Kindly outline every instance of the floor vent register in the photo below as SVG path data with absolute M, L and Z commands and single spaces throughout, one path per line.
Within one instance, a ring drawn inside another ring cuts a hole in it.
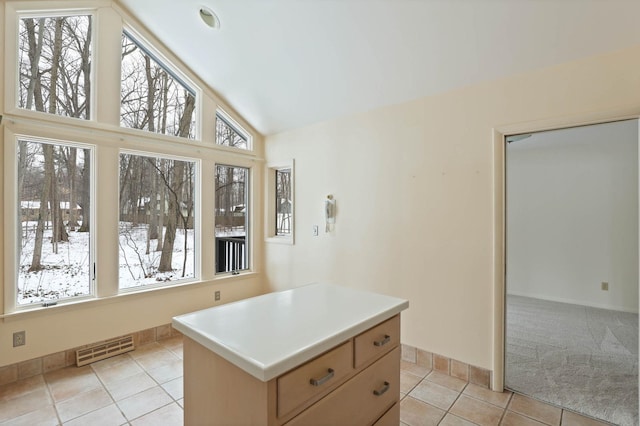
M 90 347 L 80 349 L 76 351 L 76 362 L 78 367 L 128 352 L 134 350 L 133 336 L 131 335 L 96 344 Z

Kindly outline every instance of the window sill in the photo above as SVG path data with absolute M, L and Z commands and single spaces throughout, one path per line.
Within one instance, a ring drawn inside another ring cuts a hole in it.
M 155 294 L 170 293 L 184 291 L 185 287 L 191 288 L 195 288 L 225 284 L 232 281 L 239 281 L 257 277 L 259 273 L 253 272 L 248 272 L 237 275 L 229 275 L 221 277 L 217 277 L 211 280 L 178 284 L 159 288 L 143 289 L 133 292 L 129 291 L 114 295 L 66 302 L 62 304 L 46 307 L 39 305 L 35 308 L 18 310 L 0 316 L 1 322 L 9 322 L 63 313 L 126 301 L 135 300 L 138 298 L 148 297 L 151 293 Z
M 265 238 L 265 242 L 268 243 L 280 244 L 287 245 L 294 245 L 294 240 L 293 236 L 271 236 Z

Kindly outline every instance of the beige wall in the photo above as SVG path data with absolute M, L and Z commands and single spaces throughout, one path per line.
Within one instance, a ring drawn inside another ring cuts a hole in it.
M 127 13 L 111 8 L 109 2 L 102 2 L 99 11 L 101 44 L 97 61 L 102 72 L 94 82 L 94 89 L 101 94 L 97 109 L 100 131 L 93 133 L 78 125 L 70 125 L 61 132 L 55 118 L 42 125 L 37 120 L 21 122 L 22 116 L 37 117 L 16 109 L 5 97 L 5 53 L 5 2 L 0 4 L 0 77 L 0 115 L 5 115 L 0 130 L 0 147 L 13 142 L 12 133 L 19 133 L 64 139 L 68 137 L 97 144 L 97 174 L 114 183 L 113 187 L 98 187 L 94 198 L 98 200 L 96 226 L 98 261 L 98 294 L 104 298 L 74 305 L 59 305 L 30 312 L 10 313 L 3 309 L 5 290 L 14 284 L 6 259 L 11 257 L 13 223 L 6 212 L 11 210 L 4 204 L 7 193 L 10 200 L 14 189 L 5 187 L 5 180 L 16 167 L 11 157 L 4 158 L 8 149 L 1 148 L 0 179 L 4 192 L 1 198 L 0 229 L 0 348 L 0 367 L 128 333 L 169 323 L 172 316 L 256 295 L 264 291 L 262 272 L 262 207 L 263 139 L 210 89 L 149 34 L 138 26 L 143 35 L 202 89 L 203 142 L 176 142 L 157 137 L 145 141 L 145 137 L 119 128 L 119 98 L 106 95 L 119 92 L 119 67 L 121 19 Z M 106 206 L 117 206 L 118 150 L 123 148 L 200 158 L 203 165 L 201 208 L 202 212 L 201 230 L 203 235 L 201 245 L 203 272 L 199 283 L 135 294 L 117 295 L 117 249 L 113 250 L 113 236 L 117 231 L 117 211 Z M 214 269 L 213 216 L 213 166 L 216 162 L 251 167 L 256 190 L 252 192 L 253 213 L 251 225 L 257 242 L 252 253 L 254 271 L 237 276 L 215 277 Z M 220 105 L 254 135 L 255 155 L 246 156 L 215 147 L 213 142 L 215 111 Z M 26 330 L 26 346 L 12 348 L 12 333 Z M 66 3 L 54 1 L 47 3 L 21 2 L 19 7 L 61 7 Z M 222 292 L 222 302 L 213 302 L 216 289 Z M 112 241 L 106 248 L 99 241 Z M 81 6 L 91 6 L 91 2 L 82 2 Z M 8 70 L 15 65 L 7 61 Z M 135 21 L 127 19 L 135 27 Z
M 494 161 L 493 129 L 500 128 L 538 129 L 543 121 L 568 124 L 599 117 L 616 116 L 620 110 L 640 112 L 640 46 L 629 49 L 466 88 L 299 129 L 265 138 L 266 160 L 273 163 L 287 158 L 295 158 L 296 242 L 294 246 L 267 244 L 265 252 L 265 268 L 270 289 L 283 289 L 318 280 L 330 280 L 343 285 L 367 289 L 409 299 L 411 308 L 403 314 L 402 339 L 404 343 L 491 370 L 500 354 L 494 352 L 494 255 L 494 215 L 495 173 L 502 166 Z M 323 225 L 323 201 L 327 194 L 335 195 L 338 209 L 335 232 L 314 237 L 310 234 L 313 224 Z

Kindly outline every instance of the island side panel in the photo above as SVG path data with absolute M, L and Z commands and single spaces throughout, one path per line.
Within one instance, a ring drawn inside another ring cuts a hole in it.
M 269 383 L 261 381 L 242 370 L 188 337 L 184 335 L 184 420 L 186 426 L 217 425 L 267 425 L 269 417 Z

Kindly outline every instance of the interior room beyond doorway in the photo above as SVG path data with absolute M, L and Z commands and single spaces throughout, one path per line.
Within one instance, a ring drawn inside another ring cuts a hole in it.
M 506 156 L 506 312 L 505 337 L 505 387 L 520 393 L 603 420 L 622 425 L 638 425 L 638 119 L 507 137 Z

